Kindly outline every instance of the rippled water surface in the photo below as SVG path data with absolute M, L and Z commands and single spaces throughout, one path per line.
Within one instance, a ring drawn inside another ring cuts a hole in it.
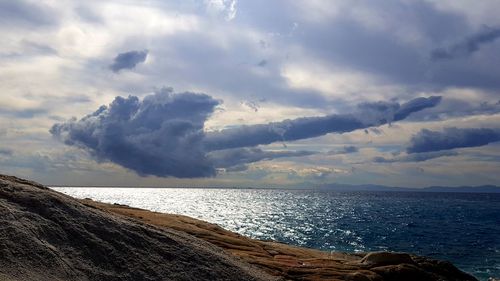
M 343 251 L 369 251 L 380 250 L 403 251 L 451 261 L 460 268 L 483 280 L 491 276 L 500 277 L 500 194 L 434 193 L 394 192 L 344 192 L 301 190 L 228 189 L 148 188 L 81 188 L 70 187 L 54 189 L 78 198 L 90 198 L 103 202 L 124 204 L 154 211 L 187 215 L 218 224 L 225 228 L 254 238 L 275 240 L 296 245 L 326 250 Z

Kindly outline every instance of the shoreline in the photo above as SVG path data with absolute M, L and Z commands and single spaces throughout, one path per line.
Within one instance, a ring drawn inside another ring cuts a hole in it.
M 276 242 L 255 240 L 224 229 L 214 224 L 181 215 L 158 213 L 117 204 L 110 204 L 84 199 L 76 199 L 36 183 L 13 177 L 0 175 L 0 211 L 6 211 L 0 222 L 8 227 L 0 228 L 0 248 L 17 254 L 0 257 L 0 277 L 13 277 L 5 280 L 87 280 L 83 278 L 66 278 L 75 271 L 78 276 L 102 276 L 111 274 L 117 280 L 310 280 L 457 280 L 478 280 L 456 268 L 451 263 L 405 253 L 374 252 L 370 253 L 352 253 L 328 252 L 292 246 Z M 64 263 L 57 268 L 51 263 L 37 258 L 32 247 L 33 243 L 41 255 L 54 256 L 55 261 Z M 25 236 L 27 240 L 34 240 L 25 247 L 18 246 L 19 240 L 12 238 L 13 233 Z M 100 261 L 89 270 L 82 270 L 81 264 L 87 264 L 96 258 Z M 203 272 L 210 277 L 202 278 L 195 272 Z M 18 225 L 19 217 L 24 217 L 23 225 Z M 144 278 L 134 277 L 139 272 Z M 15 212 L 17 219 L 9 218 Z M 56 279 L 51 275 L 67 277 Z M 26 223 L 31 230 L 25 232 Z M 20 267 L 25 272 L 19 275 Z M 165 276 L 178 276 L 182 274 L 183 278 Z M 118 269 L 109 273 L 110 268 Z M 70 237 L 81 237 L 76 240 Z M 59 267 L 66 268 L 63 272 Z
M 86 198 L 78 200 L 84 204 L 105 211 L 159 227 L 171 228 L 194 236 L 222 248 L 225 251 L 261 269 L 274 276 L 284 277 L 288 280 L 320 280 L 331 280 L 331 270 L 340 270 L 339 265 L 346 266 L 346 269 L 352 269 L 352 266 L 357 266 L 362 259 L 371 252 L 329 252 L 286 244 L 278 241 L 265 241 L 251 238 L 225 229 L 212 223 L 183 215 L 156 212 L 117 203 L 105 203 Z M 418 256 L 409 254 L 414 258 L 419 258 Z M 400 261 L 408 257 L 403 256 Z
M 159 227 L 171 228 L 175 230 L 187 233 L 217 246 L 237 257 L 249 263 L 260 267 L 274 275 L 283 275 L 288 268 L 299 268 L 305 265 L 315 266 L 317 268 L 328 267 L 329 261 L 344 261 L 342 262 L 356 261 L 364 257 L 367 253 L 354 253 L 328 252 L 312 249 L 294 246 L 274 241 L 264 241 L 250 238 L 228 230 L 214 224 L 187 216 L 181 215 L 162 213 L 136 208 L 120 204 L 112 204 L 95 201 L 91 199 L 79 199 L 84 205 L 89 206 L 118 215 L 137 220 L 141 222 Z

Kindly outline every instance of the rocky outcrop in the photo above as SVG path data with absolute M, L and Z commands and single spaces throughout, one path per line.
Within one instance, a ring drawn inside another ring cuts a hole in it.
M 0 176 L 0 280 L 274 280 L 435 280 L 477 280 L 473 277 L 460 271 L 450 263 L 404 253 L 375 252 L 362 254 L 332 253 L 290 246 L 274 242 L 254 240 L 226 230 L 216 225 L 184 216 L 158 213 L 114 204 L 106 204 L 89 200 L 77 200 L 44 187 L 35 183 L 8 176 Z
M 403 253 L 381 252 L 372 252 L 367 254 L 361 259 L 360 264 L 373 267 L 378 266 L 394 265 L 401 264 L 415 264 L 415 263 L 409 254 Z
M 0 176 L 0 280 L 38 281 L 49 280 L 135 280 L 269 280 L 273 278 L 238 260 L 211 244 L 184 233 L 164 228 L 159 228 L 86 206 L 71 197 L 58 193 L 38 184 L 12 177 Z

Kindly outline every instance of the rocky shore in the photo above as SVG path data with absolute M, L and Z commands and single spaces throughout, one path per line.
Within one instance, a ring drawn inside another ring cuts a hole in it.
M 33 182 L 9 176 L 0 176 L 0 280 L 198 280 L 444 280 L 476 280 L 475 278 L 459 270 L 450 263 L 404 253 L 331 253 L 291 246 L 275 242 L 254 240 L 226 230 L 212 224 L 185 216 L 157 213 L 121 205 L 106 204 L 89 200 L 78 200 Z

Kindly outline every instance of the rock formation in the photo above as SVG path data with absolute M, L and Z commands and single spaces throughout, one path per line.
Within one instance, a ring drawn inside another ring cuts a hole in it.
M 450 263 L 404 253 L 394 253 L 382 252 L 349 254 L 345 253 L 330 253 L 291 246 L 275 242 L 254 240 L 223 229 L 216 225 L 184 216 L 158 213 L 114 204 L 106 204 L 89 200 L 78 200 L 54 191 L 36 183 L 13 177 L 0 175 L 0 280 L 28 281 L 33 280 L 235 280 L 403 280 L 413 281 L 440 280 L 445 281 L 476 280 L 475 278 L 459 270 Z
M 256 280 L 271 280 L 269 276 L 230 256 L 218 247 L 181 232 L 142 224 L 127 218 L 114 215 L 86 206 L 72 198 L 35 183 L 12 177 L 0 176 L 0 280 L 39 281 L 48 280 L 104 280 L 108 281 L 119 280 Z

